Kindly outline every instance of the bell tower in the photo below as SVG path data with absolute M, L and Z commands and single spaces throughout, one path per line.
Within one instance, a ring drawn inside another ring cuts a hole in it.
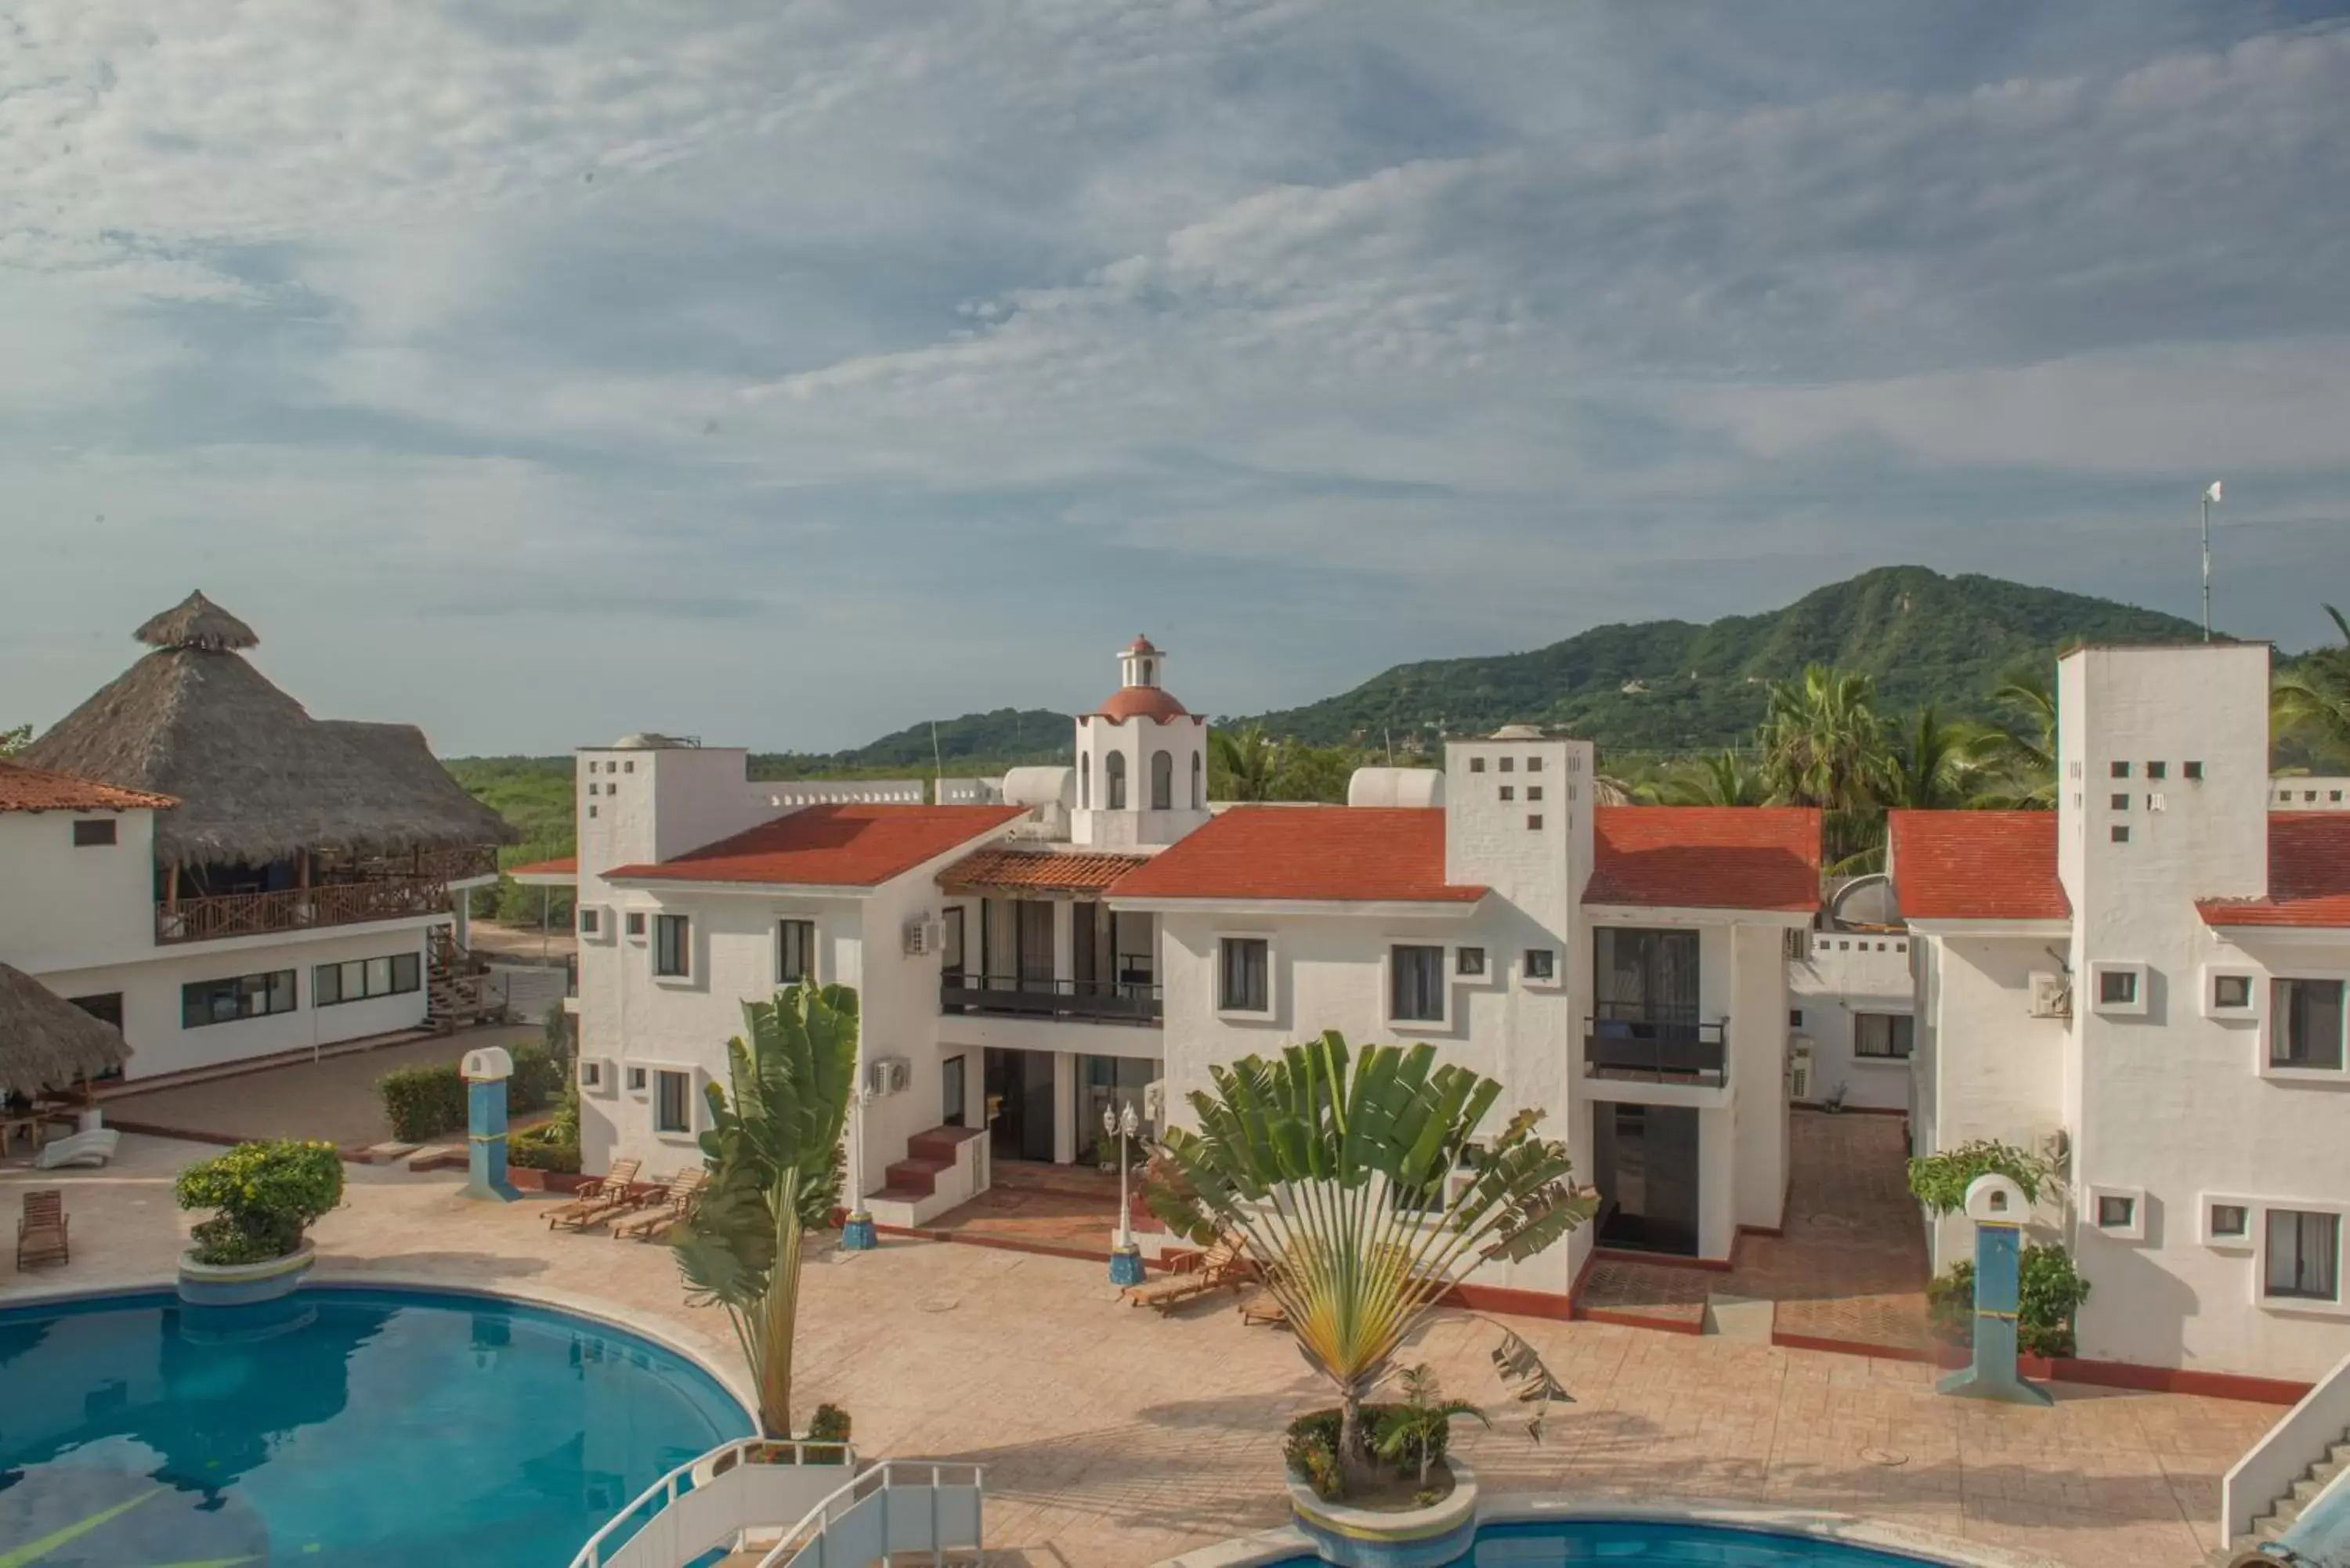
M 1206 821 L 1206 720 L 1190 713 L 1162 685 L 1168 655 L 1140 635 L 1118 655 L 1121 685 L 1093 711 L 1076 718 L 1077 805 L 1070 826 L 1074 843 L 1104 849 L 1170 845 Z

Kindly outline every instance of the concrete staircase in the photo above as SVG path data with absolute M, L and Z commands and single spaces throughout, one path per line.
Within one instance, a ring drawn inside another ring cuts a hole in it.
M 908 1138 L 906 1157 L 888 1166 L 884 1189 L 866 1196 L 862 1205 L 880 1225 L 904 1230 L 916 1229 L 938 1215 L 968 1201 L 989 1186 L 985 1133 L 983 1129 L 941 1127 Z
M 941 1127 L 909 1138 L 907 1158 L 893 1163 L 886 1168 L 887 1186 L 875 1196 L 890 1201 L 915 1202 L 936 1194 L 940 1176 L 953 1169 L 962 1130 Z
M 2237 1543 L 2239 1549 L 2272 1542 L 2298 1520 L 2303 1511 L 2334 1479 L 2350 1469 L 2350 1429 L 2345 1429 L 2340 1439 L 2331 1444 L 2324 1457 L 2313 1465 L 2269 1510 L 2254 1520 L 2249 1538 Z

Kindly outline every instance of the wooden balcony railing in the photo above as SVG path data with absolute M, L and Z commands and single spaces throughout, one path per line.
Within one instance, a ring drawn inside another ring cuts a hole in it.
M 156 907 L 156 942 L 164 945 L 357 924 L 440 913 L 449 909 L 452 896 L 446 877 L 423 876 L 328 883 L 306 888 L 182 898 Z

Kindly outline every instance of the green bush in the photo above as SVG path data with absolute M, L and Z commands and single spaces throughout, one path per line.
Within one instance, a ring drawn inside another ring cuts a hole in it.
M 1336 1458 L 1342 1412 L 1335 1408 L 1306 1413 L 1291 1422 L 1285 1431 L 1284 1456 L 1291 1472 L 1308 1484 L 1325 1500 L 1336 1500 L 1344 1496 L 1343 1469 Z M 1423 1446 L 1429 1465 L 1442 1460 L 1449 1448 L 1449 1430 L 1440 1427 L 1432 1428 L 1426 1437 L 1406 1439 L 1392 1462 L 1396 1475 L 1406 1478 L 1416 1477 L 1421 1466 Z M 1378 1432 L 1406 1407 L 1400 1405 L 1365 1403 L 1360 1409 L 1365 1434 Z
M 2051 1358 L 2071 1357 L 2075 1350 L 2074 1322 L 2079 1306 L 2087 1300 L 2091 1288 L 2062 1247 L 2034 1244 L 2025 1246 L 2020 1257 L 2018 1344 L 2021 1352 Z M 1970 1261 L 1960 1261 L 1929 1285 L 1929 1314 L 1936 1326 L 1957 1344 L 1971 1345 L 1974 1304 L 1974 1267 Z
M 344 1183 L 343 1163 L 332 1143 L 290 1139 L 239 1144 L 215 1158 L 186 1167 L 174 1183 L 177 1201 L 182 1210 L 213 1209 L 217 1213 L 194 1226 L 195 1252 L 199 1262 L 214 1265 L 258 1262 L 288 1255 L 300 1248 L 307 1225 L 340 1203 Z
M 394 1137 L 406 1142 L 420 1142 L 466 1127 L 467 1119 L 467 1089 L 454 1064 L 405 1067 L 382 1075 L 377 1086 Z
M 567 1085 L 556 1115 L 540 1127 L 513 1133 L 509 1137 L 508 1158 L 509 1166 L 577 1175 L 580 1169 L 579 1100 L 577 1084 Z
M 536 1111 L 558 1101 L 570 1079 L 565 1062 L 544 1043 L 528 1043 L 513 1051 L 513 1073 L 507 1083 L 509 1113 Z
M 824 1403 L 817 1407 L 811 1418 L 807 1435 L 812 1439 L 835 1442 L 847 1442 L 852 1435 L 852 1421 L 848 1414 L 837 1405 Z
M 1929 1210 L 1938 1215 L 1958 1212 L 1964 1207 L 1966 1188 L 1976 1179 L 1987 1173 L 2003 1174 L 2017 1183 L 2027 1202 L 2037 1202 L 2043 1184 L 2052 1173 L 2048 1162 L 2023 1149 L 1994 1140 L 1972 1141 L 1939 1154 L 1913 1158 L 1907 1165 L 1908 1189 Z

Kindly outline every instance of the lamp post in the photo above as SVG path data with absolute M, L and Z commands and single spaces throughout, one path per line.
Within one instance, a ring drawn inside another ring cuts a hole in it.
M 862 1159 L 865 1145 L 865 1110 L 877 1096 L 868 1085 L 861 1082 L 850 1092 L 850 1151 L 845 1195 L 847 1210 L 843 1225 L 840 1245 L 844 1251 L 871 1251 L 878 1246 L 878 1234 L 873 1218 L 861 1203 Z
M 2223 501 L 2223 483 L 2215 481 L 2208 486 L 2201 498 L 2201 602 L 2204 642 L 2211 641 L 2210 516 L 2212 506 Z
M 1119 1176 L 1118 1220 L 1109 1267 L 1111 1283 L 1124 1288 L 1143 1282 L 1144 1269 L 1139 1248 L 1131 1234 L 1128 1190 L 1129 1164 L 1128 1142 L 1137 1132 L 1140 1122 L 1131 1101 L 1120 1106 L 1105 1106 L 1102 1121 L 1105 1133 L 1117 1138 Z

